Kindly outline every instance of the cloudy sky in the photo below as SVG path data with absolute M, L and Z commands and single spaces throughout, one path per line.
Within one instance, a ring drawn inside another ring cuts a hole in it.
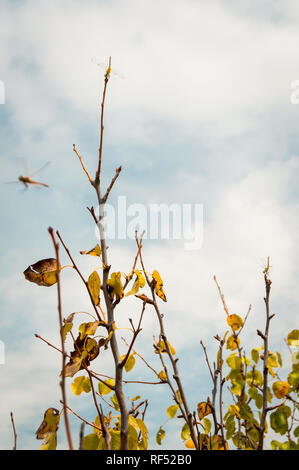
M 299 106 L 291 103 L 291 83 L 299 78 L 299 8 L 297 0 L 222 0 L 106 1 L 94 0 L 34 1 L 2 0 L 0 7 L 0 79 L 5 85 L 5 104 L 0 104 L 1 210 L 1 294 L 0 338 L 5 346 L 5 364 L 1 365 L 0 449 L 10 448 L 13 442 L 8 412 L 14 411 L 21 449 L 39 448 L 34 433 L 48 407 L 59 407 L 59 355 L 33 336 L 37 333 L 59 345 L 56 289 L 39 287 L 24 280 L 23 270 L 38 260 L 54 255 L 47 229 L 49 225 L 59 229 L 86 276 L 97 266 L 95 259 L 80 259 L 79 250 L 91 248 L 96 242 L 94 227 L 86 206 L 96 204 L 95 196 L 72 151 L 74 142 L 91 172 L 95 171 L 99 138 L 99 114 L 104 72 L 90 60 L 105 62 L 112 55 L 112 64 L 123 76 L 111 76 L 106 101 L 103 178 L 108 185 L 117 165 L 123 168 L 110 201 L 117 210 L 118 196 L 126 196 L 127 206 L 140 203 L 147 209 L 152 204 L 202 204 L 204 217 L 202 246 L 199 250 L 185 251 L 184 240 L 145 240 L 144 259 L 149 272 L 156 268 L 163 278 L 168 301 L 163 307 L 167 332 L 180 357 L 179 365 L 191 406 L 205 399 L 211 388 L 198 341 L 203 340 L 212 356 L 215 352 L 214 335 L 225 333 L 225 316 L 212 278 L 215 273 L 225 295 L 230 311 L 244 316 L 250 303 L 252 309 L 243 338 L 246 349 L 261 345 L 255 330 L 264 326 L 263 283 L 262 271 L 268 255 L 272 266 L 272 310 L 276 315 L 271 325 L 270 349 L 281 350 L 288 368 L 290 361 L 283 339 L 298 323 L 298 246 Z M 164 409 L 172 402 L 167 388 L 126 388 L 127 397 L 139 395 L 150 400 L 146 423 L 153 435 L 167 419 Z M 71 269 L 64 269 L 62 279 L 64 317 L 74 311 L 90 309 L 84 289 Z M 113 271 L 129 272 L 135 252 L 135 241 L 111 240 L 109 251 Z M 155 367 L 160 368 L 152 349 L 152 337 L 158 333 L 158 326 L 152 310 L 147 309 L 144 328 L 135 346 Z M 49 160 L 51 164 L 38 178 L 50 185 L 49 189 L 23 191 L 19 185 L 5 185 L 24 172 L 23 160 L 31 173 Z M 137 320 L 140 306 L 134 299 L 127 299 L 115 314 L 119 328 L 128 328 L 128 316 Z M 96 416 L 87 396 L 74 398 L 69 390 L 70 405 L 89 420 Z M 179 423 L 165 423 L 166 436 L 164 448 L 179 448 Z M 153 378 L 141 361 L 129 376 L 136 380 Z M 110 371 L 109 352 L 97 359 L 97 371 Z M 78 438 L 80 423 L 72 419 L 73 432 Z M 59 448 L 66 444 L 61 425 Z

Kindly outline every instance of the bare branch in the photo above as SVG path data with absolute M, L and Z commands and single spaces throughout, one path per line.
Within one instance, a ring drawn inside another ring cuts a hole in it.
M 17 450 L 17 435 L 14 421 L 13 412 L 10 412 L 10 416 L 13 430 L 14 437 L 14 441 L 13 450 Z
M 69 450 L 74 450 L 69 421 L 68 416 L 66 409 L 67 401 L 65 387 L 65 364 L 66 354 L 64 345 L 63 330 L 63 325 L 62 310 L 61 299 L 60 276 L 60 269 L 59 246 L 55 238 L 54 232 L 52 227 L 49 227 L 48 231 L 49 231 L 54 246 L 56 258 L 57 266 L 56 276 L 57 278 L 57 287 L 58 307 L 58 311 L 60 331 L 61 342 L 62 356 L 62 363 L 61 380 L 60 384 L 62 392 L 62 397 L 64 405 L 64 411 L 65 427 L 69 446 Z

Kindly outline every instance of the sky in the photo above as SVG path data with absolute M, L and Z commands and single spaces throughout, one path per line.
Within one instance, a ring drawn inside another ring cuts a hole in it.
M 211 387 L 200 344 L 202 339 L 212 359 L 217 349 L 213 335 L 226 333 L 226 320 L 213 278 L 217 276 L 230 311 L 244 317 L 251 303 L 252 309 L 242 336 L 246 351 L 262 345 L 255 330 L 263 328 L 265 319 L 263 270 L 266 260 L 270 256 L 272 286 L 271 309 L 276 314 L 271 324 L 270 349 L 281 350 L 287 371 L 291 360 L 283 339 L 298 325 L 298 247 L 299 105 L 291 104 L 292 83 L 299 78 L 299 8 L 297 0 L 241 0 L 163 0 L 84 1 L 2 0 L 0 7 L 0 80 L 5 86 L 5 104 L 0 104 L 1 212 L 1 292 L 0 339 L 5 345 L 5 363 L 1 365 L 0 449 L 10 449 L 13 441 L 9 412 L 14 411 L 20 449 L 38 449 L 40 444 L 34 434 L 47 407 L 60 407 L 60 355 L 33 336 L 36 332 L 58 346 L 59 340 L 56 289 L 39 287 L 24 280 L 23 272 L 31 263 L 55 255 L 47 229 L 50 225 L 59 230 L 86 277 L 98 265 L 92 257 L 80 257 L 79 251 L 93 248 L 97 239 L 87 206 L 96 205 L 95 195 L 72 150 L 74 143 L 91 173 L 95 172 L 98 154 L 100 101 L 103 85 L 103 70 L 91 60 L 107 63 L 112 56 L 112 66 L 123 75 L 111 75 L 106 96 L 103 159 L 103 184 L 108 185 L 117 166 L 123 166 L 109 202 L 117 209 L 118 197 L 125 196 L 127 205 L 140 204 L 147 210 L 154 204 L 200 204 L 203 209 L 203 239 L 200 249 L 185 250 L 184 240 L 144 240 L 143 255 L 147 271 L 159 270 L 168 300 L 162 306 L 167 334 L 178 353 L 180 371 L 192 408 L 210 394 Z M 171 392 L 165 388 L 132 385 L 125 388 L 128 398 L 139 394 L 150 401 L 146 422 L 152 436 L 167 420 L 165 409 L 171 404 Z M 62 274 L 63 313 L 65 317 L 73 311 L 91 311 L 86 293 L 74 271 L 66 268 Z M 109 240 L 109 256 L 113 271 L 129 272 L 136 252 L 135 241 L 128 238 Z M 160 331 L 152 310 L 148 309 L 144 319 L 143 330 L 135 345 L 137 351 L 158 368 L 157 356 L 153 354 L 152 339 Z M 130 338 L 128 318 L 138 319 L 140 306 L 134 298 L 126 298 L 116 313 L 116 321 L 126 337 Z M 6 184 L 25 172 L 24 161 L 30 174 L 49 161 L 50 165 L 38 176 L 49 188 L 23 190 L 21 184 Z M 96 416 L 88 396 L 73 397 L 68 380 L 69 405 L 91 421 Z M 166 435 L 162 448 L 183 448 L 179 435 L 181 425 L 174 420 L 165 424 Z M 138 360 L 129 380 L 149 380 L 153 378 L 142 362 Z M 108 351 L 97 360 L 96 367 L 104 373 L 112 369 Z M 73 432 L 78 441 L 80 422 L 71 417 Z M 62 424 L 59 436 L 59 449 L 67 446 Z M 62 264 L 68 264 L 68 259 L 62 251 Z M 153 449 L 157 447 L 153 437 L 150 444 Z

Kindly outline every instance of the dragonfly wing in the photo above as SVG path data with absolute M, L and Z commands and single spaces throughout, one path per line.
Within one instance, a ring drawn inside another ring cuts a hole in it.
M 31 173 L 30 178 L 34 176 L 45 169 L 50 163 L 49 161 L 47 162 L 40 168 L 32 174 Z

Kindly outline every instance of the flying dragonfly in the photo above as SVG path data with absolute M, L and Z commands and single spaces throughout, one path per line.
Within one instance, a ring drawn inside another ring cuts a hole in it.
M 29 176 L 25 174 L 26 175 L 21 175 L 19 176 L 17 181 L 8 182 L 8 184 L 15 183 L 19 183 L 19 182 L 24 184 L 25 189 L 29 189 L 28 188 L 30 185 L 35 186 L 49 187 L 49 185 L 45 183 L 38 181 L 33 180 L 32 178 L 41 171 L 45 169 L 50 163 L 51 162 L 48 162 L 45 164 L 39 169 Z M 24 172 L 27 173 L 27 172 L 28 171 Z
M 98 62 L 97 60 L 93 59 L 90 60 L 105 71 L 105 73 L 104 77 L 107 79 L 109 79 L 111 73 L 120 78 L 124 79 L 124 75 L 120 72 L 114 68 L 111 67 L 111 57 L 109 57 L 109 61 L 108 64 L 103 62 Z

